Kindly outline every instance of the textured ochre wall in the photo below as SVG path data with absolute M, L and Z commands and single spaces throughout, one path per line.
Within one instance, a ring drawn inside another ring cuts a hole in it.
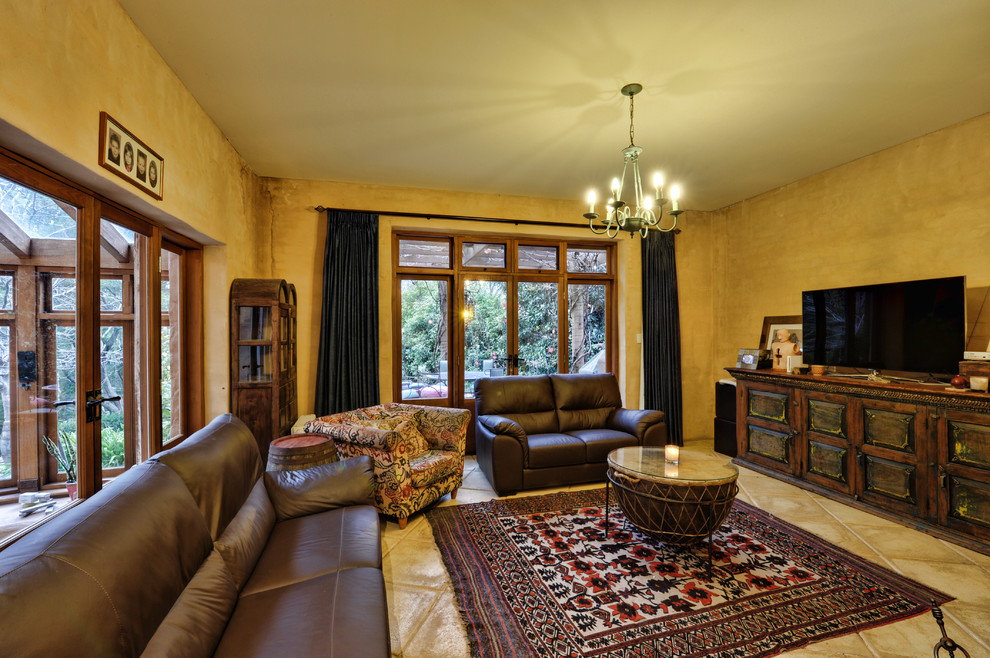
M 571 223 L 581 221 L 582 203 L 493 195 L 486 195 L 281 179 L 262 179 L 272 227 L 272 271 L 296 285 L 299 304 L 299 395 L 300 413 L 312 413 L 316 375 L 314 364 L 317 356 L 320 315 L 321 273 L 326 227 L 325 215 L 314 210 L 316 205 L 423 213 L 553 221 Z M 395 229 L 409 229 L 470 232 L 489 234 L 526 235 L 586 240 L 595 237 L 585 228 L 557 228 L 417 219 L 382 215 L 380 221 L 379 279 L 381 395 L 384 401 L 392 398 L 392 346 L 391 305 L 392 299 L 391 232 Z M 641 351 L 635 335 L 641 331 L 641 299 L 639 239 L 618 238 L 617 269 L 620 386 L 627 406 L 639 407 Z
M 267 241 L 258 239 L 259 227 L 255 210 L 258 181 L 213 122 L 114 0 L 88 0 L 84 2 L 0 0 L 0 143 L 209 245 L 205 254 L 206 359 L 207 416 L 227 410 L 227 297 L 231 279 L 243 276 L 270 275 Z M 99 112 L 106 111 L 164 158 L 164 200 L 155 200 L 98 165 Z
M 697 257 L 711 267 L 710 280 L 686 261 L 682 269 L 703 293 L 704 281 L 710 281 L 711 300 L 690 293 L 683 280 L 681 286 L 682 327 L 699 334 L 697 341 L 684 343 L 682 361 L 685 367 L 686 436 L 710 436 L 715 380 L 725 376 L 724 367 L 734 365 L 738 349 L 757 347 L 764 316 L 799 315 L 802 290 L 957 275 L 967 276 L 967 313 L 972 337 L 968 349 L 986 350 L 990 276 L 990 115 L 984 115 L 802 180 L 710 214 L 710 255 Z M 687 317 L 701 319 L 710 312 L 711 324 L 689 324 Z M 702 236 L 686 231 L 682 238 Z

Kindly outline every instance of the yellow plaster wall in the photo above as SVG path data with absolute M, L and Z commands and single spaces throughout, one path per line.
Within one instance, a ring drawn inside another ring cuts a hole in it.
M 227 410 L 227 296 L 230 281 L 238 276 L 269 276 L 271 262 L 266 240 L 257 239 L 261 225 L 256 210 L 257 178 L 115 0 L 87 0 L 83 2 L 29 0 L 0 0 L 0 143 L 186 234 L 213 245 L 204 254 L 206 274 L 205 306 L 206 358 L 207 417 Z M 164 158 L 164 199 L 158 202 L 98 165 L 99 111 L 106 111 Z
M 696 263 L 684 263 L 681 285 L 682 328 L 693 334 L 697 329 L 697 340 L 685 341 L 683 351 L 686 436 L 710 436 L 714 393 L 713 382 L 725 375 L 723 367 L 734 365 L 738 348 L 756 348 L 765 315 L 799 315 L 802 290 L 957 275 L 967 275 L 967 312 L 972 338 L 967 349 L 985 350 L 990 302 L 987 298 L 990 276 L 990 115 L 984 115 L 805 179 L 709 214 L 711 247 L 708 259 L 698 252 L 699 266 L 710 265 L 711 303 L 707 305 L 702 295 L 691 295 L 689 287 L 697 284 L 702 292 L 706 274 L 692 271 Z M 686 230 L 679 248 L 704 234 Z M 700 322 L 692 327 L 692 320 L 701 318 L 711 313 L 710 331 Z M 692 378 L 689 373 L 696 363 L 700 375 Z M 678 253 L 679 267 L 688 254 Z
M 324 215 L 315 211 L 317 205 L 375 210 L 553 221 L 572 223 L 581 221 L 582 205 L 577 202 L 402 188 L 393 188 L 325 182 L 276 179 L 263 179 L 264 196 L 271 201 L 273 267 L 278 276 L 296 285 L 298 298 L 299 398 L 300 413 L 312 413 L 316 378 L 314 363 L 317 357 L 321 299 L 323 250 L 326 232 Z M 593 237 L 585 228 L 552 228 L 396 217 L 381 214 L 379 234 L 380 379 L 382 400 L 392 399 L 392 349 L 391 304 L 392 300 L 391 233 L 394 229 L 445 230 L 491 234 L 528 235 L 586 240 Z M 641 297 L 639 240 L 625 238 L 618 239 L 618 325 L 620 329 L 620 386 L 626 406 L 639 407 L 641 350 L 635 335 L 641 331 Z

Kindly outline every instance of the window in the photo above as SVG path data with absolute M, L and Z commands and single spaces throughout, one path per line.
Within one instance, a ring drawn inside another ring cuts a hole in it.
M 611 372 L 615 356 L 608 325 L 613 315 L 614 246 L 573 242 L 499 237 L 419 235 L 405 232 L 393 235 L 396 279 L 394 329 L 395 399 L 462 406 L 473 397 L 474 382 L 483 377 L 564 372 Z M 461 255 L 454 263 L 448 259 L 451 253 Z M 566 254 L 566 267 L 562 267 L 560 254 Z
M 0 494 L 63 488 L 68 473 L 43 447 L 45 438 L 75 447 L 79 455 L 75 467 L 80 495 L 91 495 L 108 479 L 155 453 L 171 438 L 180 437 L 202 423 L 201 388 L 194 373 L 201 365 L 196 341 L 188 341 L 188 332 L 199 322 L 194 313 L 181 314 L 186 296 L 199 297 L 200 267 L 199 246 L 0 149 L 0 359 Z

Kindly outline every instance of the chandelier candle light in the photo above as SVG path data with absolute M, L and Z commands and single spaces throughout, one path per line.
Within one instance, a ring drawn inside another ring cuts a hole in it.
M 679 209 L 680 188 L 676 185 L 671 187 L 669 200 L 663 196 L 663 176 L 659 173 L 654 174 L 653 185 L 656 197 L 644 195 L 638 161 L 643 149 L 634 144 L 634 96 L 643 90 L 642 84 L 630 83 L 621 88 L 621 93 L 630 98 L 630 145 L 622 150 L 624 158 L 622 177 L 613 179 L 611 186 L 612 197 L 608 199 L 606 218 L 596 223 L 600 216 L 594 211 L 597 198 L 595 191 L 591 190 L 588 196 L 589 211 L 583 215 L 589 222 L 590 229 L 597 234 L 604 234 L 613 239 L 621 229 L 630 233 L 630 237 L 638 231 L 645 238 L 651 228 L 664 232 L 675 230 L 678 216 L 684 211 Z M 621 199 L 627 172 L 631 173 L 635 208 Z M 671 209 L 665 212 L 674 218 L 669 227 L 660 225 L 666 203 L 671 203 Z

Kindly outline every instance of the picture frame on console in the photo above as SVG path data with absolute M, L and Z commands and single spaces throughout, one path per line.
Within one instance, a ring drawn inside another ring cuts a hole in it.
M 772 368 L 776 370 L 787 370 L 787 356 L 798 356 L 802 354 L 802 315 L 790 315 L 788 316 L 768 316 L 764 317 L 759 347 L 770 351 L 773 363 Z

